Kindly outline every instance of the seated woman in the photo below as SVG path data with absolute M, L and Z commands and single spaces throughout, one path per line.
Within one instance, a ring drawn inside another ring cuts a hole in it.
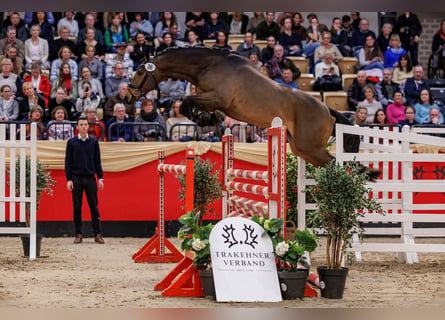
M 334 58 L 332 54 L 329 52 L 323 56 L 322 61 L 315 65 L 315 80 L 313 84 L 313 91 L 337 91 L 342 90 L 342 87 L 340 73 L 338 66 L 333 62 Z
M 354 124 L 361 125 L 369 124 L 369 122 L 367 120 L 368 116 L 367 118 L 368 113 L 367 112 L 367 108 L 363 106 L 358 106 L 356 110 L 354 120 Z
M 288 17 L 284 19 L 283 31 L 279 34 L 278 41 L 283 47 L 285 56 L 302 56 L 303 52 L 303 48 L 301 40 L 299 34 L 295 31 L 292 30 L 292 18 Z
M 50 79 L 51 83 L 55 83 L 53 82 L 58 78 L 61 68 L 60 68 L 63 63 L 65 63 L 69 65 L 71 74 L 73 79 L 76 80 L 78 79 L 78 67 L 77 62 L 70 58 L 72 54 L 71 49 L 67 46 L 62 46 L 58 54 L 59 58 L 53 61 L 51 67 Z
M 127 30 L 121 23 L 121 18 L 119 13 L 113 13 L 111 22 L 105 31 L 105 40 L 106 52 L 111 53 L 116 53 L 116 49 L 118 44 L 123 43 L 129 43 L 129 38 Z
M 56 106 L 51 114 L 52 121 L 48 122 L 47 128 L 48 140 L 67 140 L 74 136 L 74 131 L 73 127 L 71 123 L 67 122 L 68 118 L 67 110 L 62 106 Z
M 378 109 L 375 114 L 374 116 L 373 123 L 376 124 L 388 124 L 387 117 L 383 109 Z
M 393 81 L 401 85 L 402 86 L 404 86 L 406 80 L 409 78 L 413 77 L 413 68 L 411 60 L 409 54 L 404 54 L 399 57 L 399 61 L 397 67 L 394 68 L 393 73 Z
M 403 104 L 403 96 L 402 92 L 398 91 L 395 91 L 393 95 L 393 103 L 389 104 L 386 109 L 387 119 L 388 117 L 388 123 L 393 124 L 397 124 L 401 121 L 405 120 L 405 110 L 406 108 Z
M 100 57 L 95 54 L 96 50 L 94 46 L 88 45 L 85 49 L 86 58 L 82 59 L 79 64 L 79 68 L 78 68 L 81 73 L 84 68 L 84 67 L 88 67 L 91 73 L 92 78 L 94 78 L 100 81 L 104 81 L 104 64 L 100 59 Z M 83 76 L 79 73 L 79 77 Z
M 404 112 L 405 118 L 397 123 L 402 126 L 408 125 L 410 128 L 414 125 L 419 124 L 415 119 L 416 113 L 416 109 L 412 106 L 407 106 Z
M 40 64 L 42 69 L 50 69 L 50 64 L 48 60 L 49 52 L 49 48 L 48 41 L 40 37 L 39 38 L 40 32 L 40 27 L 37 23 L 31 27 L 30 31 L 31 37 L 25 41 L 25 70 L 30 70 L 32 64 Z
M 56 89 L 56 92 L 55 97 L 50 99 L 48 103 L 48 108 L 49 114 L 47 118 L 45 115 L 44 121 L 45 123 L 51 120 L 51 114 L 55 107 L 60 106 L 60 105 L 64 107 L 67 112 L 69 120 L 73 120 L 77 119 L 78 115 L 75 110 L 75 106 L 73 102 L 68 97 L 66 93 L 66 89 L 64 87 L 60 87 Z
M 224 49 L 232 51 L 233 50 L 231 46 L 228 43 L 228 34 L 224 31 L 217 31 L 216 34 L 215 44 L 211 47 L 215 48 Z
M 322 60 L 323 56 L 328 53 L 329 53 L 333 56 L 333 60 L 335 63 L 343 59 L 343 56 L 340 51 L 335 44 L 331 43 L 332 36 L 330 32 L 325 30 L 322 34 L 322 39 L 321 46 L 315 49 L 314 55 L 314 59 L 315 63 L 317 63 Z
M 149 57 L 149 56 L 153 55 L 153 46 L 149 45 L 146 44 L 144 33 L 138 31 L 135 37 L 136 39 L 136 43 L 133 47 L 133 51 L 130 53 L 130 57 L 134 63 L 133 66 L 133 70 L 137 70 L 135 69 L 144 61 L 145 57 Z
M 382 53 L 380 49 L 376 43 L 376 40 L 373 34 L 368 34 L 365 39 L 365 44 L 363 48 L 359 49 L 359 54 L 358 63 L 361 69 L 366 70 L 370 70 L 376 68 L 382 70 L 384 69 L 384 58 Z
M 103 60 L 105 56 L 105 47 L 100 44 L 96 39 L 95 41 L 95 29 L 92 27 L 87 26 L 86 28 L 85 26 L 85 38 L 83 41 L 76 45 L 76 50 L 77 48 L 76 54 L 78 58 L 78 61 L 88 58 L 88 53 L 87 55 L 86 49 L 89 45 L 90 46 L 94 47 L 95 51 L 95 52 L 94 56 L 99 59 Z
M 157 54 L 162 51 L 170 47 L 174 47 L 175 45 L 174 41 L 173 43 L 173 38 L 171 33 L 167 32 L 162 35 L 163 43 L 158 46 L 155 51 L 156 53 Z
M 31 69 L 31 75 L 25 78 L 24 82 L 28 82 L 32 83 L 33 86 L 36 93 L 42 95 L 45 101 L 45 105 L 47 106 L 50 98 L 51 87 L 49 79 L 45 76 L 43 76 L 41 72 L 40 65 L 38 64 L 32 64 Z
M 172 141 L 186 141 L 193 140 L 194 131 L 185 126 L 175 127 L 170 136 L 170 131 L 173 126 L 178 123 L 191 124 L 195 123 L 189 119 L 185 116 L 180 113 L 180 107 L 183 101 L 182 99 L 178 99 L 173 102 L 172 107 L 170 111 L 170 116 L 166 122 L 167 138 Z
M 199 36 L 197 32 L 193 30 L 189 30 L 188 35 L 187 34 L 188 41 L 184 44 L 188 47 L 198 47 L 203 46 L 199 38 Z
M 367 121 L 371 123 L 374 119 L 375 114 L 379 109 L 383 109 L 383 108 L 380 102 L 375 99 L 375 91 L 374 87 L 370 85 L 366 85 L 363 89 L 364 94 L 366 99 L 359 103 L 359 106 L 362 106 L 367 108 Z
M 92 109 L 96 110 L 100 103 L 100 99 L 92 89 L 92 85 L 90 81 L 86 79 L 85 79 L 81 81 L 81 86 L 82 92 L 77 99 L 76 104 L 76 111 L 81 114 L 84 113 L 87 107 L 94 108 Z
M 39 95 L 36 95 L 34 89 L 32 82 L 25 82 L 22 87 L 23 93 L 23 99 L 19 103 L 19 111 L 20 109 L 18 120 L 27 120 L 30 111 L 33 107 L 38 106 L 42 109 L 42 117 L 43 115 L 43 110 L 45 110 L 45 103 L 44 98 Z
M 170 27 L 175 24 L 178 26 L 177 33 L 171 35 L 173 39 L 180 38 L 181 38 L 182 34 L 181 30 L 178 24 L 177 23 L 177 19 L 176 15 L 172 12 L 161 12 L 159 20 L 155 25 L 154 36 L 157 40 L 159 44 L 163 44 L 164 43 L 164 39 L 163 35 L 167 32 L 171 33 Z
M 19 115 L 19 103 L 12 97 L 11 92 L 11 87 L 7 84 L 5 84 L 0 87 L 0 121 L 16 121 Z
M 351 54 L 351 47 L 348 36 L 347 32 L 342 28 L 342 20 L 338 17 L 334 17 L 332 21 L 332 25 L 330 30 L 332 37 L 331 42 L 335 45 L 336 45 L 339 50 L 343 56 L 349 57 Z
M 69 100 L 75 102 L 78 96 L 77 85 L 77 80 L 72 77 L 70 66 L 68 63 L 65 62 L 61 64 L 58 77 L 57 78 L 52 85 L 51 96 L 52 98 L 55 97 L 57 88 L 61 87 L 65 88 Z
M 416 111 L 415 119 L 418 123 L 423 124 L 428 123 L 430 120 L 429 114 L 431 109 L 436 108 L 440 110 L 439 106 L 435 103 L 434 102 L 432 97 L 430 94 L 429 90 L 425 89 L 423 89 L 420 93 L 419 102 L 414 105 L 414 107 Z M 440 111 L 440 122 L 443 123 L 444 121 L 444 117 L 442 113 Z
M 88 66 L 84 66 L 81 70 L 81 79 L 79 79 L 78 84 L 78 94 L 80 97 L 83 93 L 82 82 L 85 80 L 89 82 L 91 87 L 91 92 L 94 93 L 99 99 L 101 103 L 105 97 L 103 91 L 102 87 L 102 83 L 99 80 L 92 77 L 90 70 Z
M 146 19 L 145 20 L 145 16 L 143 12 L 136 12 L 134 15 L 134 19 L 130 24 L 129 29 L 130 37 L 135 40 L 137 40 L 136 38 L 138 33 L 139 33 L 143 34 L 144 38 L 145 39 L 149 40 L 153 40 L 153 27 L 150 21 Z
M 38 140 L 42 140 L 46 138 L 46 129 L 44 124 L 42 120 L 43 116 L 43 109 L 38 105 L 34 105 L 30 110 L 25 119 L 26 121 L 35 122 L 37 123 L 37 130 L 36 134 Z M 27 123 L 26 128 L 26 138 L 28 141 L 31 137 L 31 125 Z M 18 129 L 17 132 L 18 136 L 20 133 L 20 129 Z
M 152 122 L 156 122 L 163 128 L 165 133 L 166 127 L 165 122 L 162 116 L 158 111 L 155 106 L 154 102 L 154 98 L 150 96 L 143 101 L 141 105 L 141 112 L 139 116 L 135 119 L 134 123 Z M 145 124 L 139 125 L 134 125 L 133 130 L 133 134 L 137 141 L 160 141 L 162 137 L 161 132 L 157 131 L 155 127 Z
M 390 43 L 389 48 L 385 51 L 384 56 L 384 67 L 394 68 L 398 66 L 398 63 L 400 56 L 407 53 L 405 49 L 401 47 L 401 43 L 400 38 L 398 34 L 392 34 L 390 38 Z

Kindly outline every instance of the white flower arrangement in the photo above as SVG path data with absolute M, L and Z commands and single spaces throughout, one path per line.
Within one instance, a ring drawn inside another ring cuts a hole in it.
M 202 250 L 206 247 L 206 243 L 200 239 L 198 238 L 194 239 L 193 238 L 192 245 L 193 250 L 197 251 L 201 251 Z
M 278 243 L 275 249 L 275 253 L 276 255 L 281 257 L 285 255 L 289 250 L 289 244 L 283 241 Z

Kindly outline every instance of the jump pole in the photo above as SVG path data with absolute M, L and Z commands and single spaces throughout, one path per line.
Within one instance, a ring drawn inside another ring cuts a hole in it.
M 184 258 L 183 254 L 165 237 L 165 185 L 164 174 L 169 173 L 185 175 L 186 179 L 185 212 L 193 211 L 194 195 L 194 149 L 186 149 L 186 165 L 164 164 L 165 156 L 165 151 L 158 151 L 158 168 L 157 168 L 159 176 L 159 216 L 158 225 L 152 238 L 138 251 L 132 257 L 135 262 L 179 262 Z M 171 252 L 165 252 L 165 247 L 167 247 Z

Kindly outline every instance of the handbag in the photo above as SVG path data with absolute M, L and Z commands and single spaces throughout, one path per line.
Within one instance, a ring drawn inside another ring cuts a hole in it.
M 339 91 L 343 90 L 341 77 L 338 77 L 340 76 L 333 74 L 335 75 L 323 75 L 323 76 L 316 79 L 313 85 L 313 90 L 316 91 Z

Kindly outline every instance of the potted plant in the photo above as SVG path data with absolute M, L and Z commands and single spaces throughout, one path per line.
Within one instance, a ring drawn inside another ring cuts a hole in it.
M 53 197 L 53 189 L 56 184 L 56 180 L 51 177 L 51 173 L 37 158 L 36 165 L 36 210 L 38 210 L 42 193 L 45 193 Z M 26 169 L 25 178 L 25 193 L 28 198 L 30 194 L 31 166 L 30 158 L 26 157 L 25 171 Z M 20 157 L 16 162 L 15 177 L 16 195 L 19 195 L 20 185 L 20 171 L 21 167 L 20 162 Z M 25 256 L 29 256 L 29 235 L 22 235 L 21 237 Z M 30 215 L 30 203 L 26 203 L 25 210 L 26 214 L 25 221 L 26 226 L 29 227 Z M 42 236 L 41 234 L 37 234 L 37 242 L 36 255 L 39 256 Z M 8 178 L 10 178 L 10 170 L 7 170 Z
M 284 222 L 282 218 L 266 219 L 255 216 L 251 219 L 260 224 L 271 238 L 277 263 L 278 276 L 280 283 L 280 287 L 283 299 L 294 299 L 304 297 L 305 288 L 310 266 L 310 262 L 307 258 L 306 253 L 314 251 L 317 246 L 317 237 L 307 229 L 303 230 L 295 230 L 293 240 L 289 239 L 284 240 L 283 236 L 281 232 Z
M 369 198 L 368 193 L 373 190 L 367 186 L 368 174 L 364 173 L 358 161 L 350 161 L 344 165 L 338 164 L 333 160 L 325 166 L 314 169 L 311 175 L 316 180 L 316 185 L 307 187 L 305 191 L 319 205 L 313 216 L 312 225 L 323 229 L 327 237 L 326 254 L 326 266 L 318 266 L 321 290 L 321 296 L 329 298 L 342 298 L 347 274 L 349 269 L 341 266 L 346 250 L 351 243 L 352 234 L 357 233 L 362 240 L 364 230 L 359 218 L 364 216 L 367 210 L 383 213 L 382 207 L 375 199 Z

